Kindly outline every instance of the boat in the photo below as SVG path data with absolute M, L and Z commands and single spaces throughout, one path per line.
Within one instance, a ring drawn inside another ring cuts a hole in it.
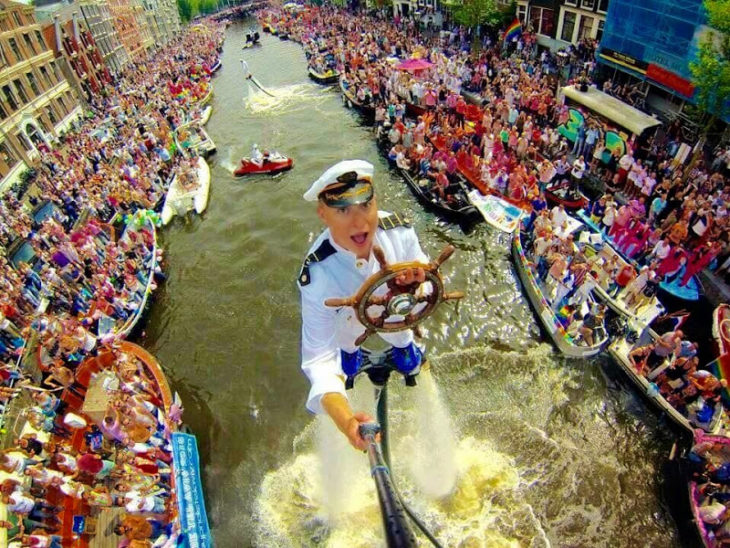
M 530 203 L 527 199 L 521 200 L 517 200 L 501 194 L 491 188 L 481 179 L 481 175 L 478 170 L 467 165 L 467 161 L 464 156 L 456 154 L 457 166 L 459 171 L 462 175 L 472 186 L 480 191 L 482 195 L 494 195 L 510 203 L 523 210 L 524 214 L 532 211 L 532 207 Z M 443 135 L 437 134 L 429 134 L 428 139 L 436 149 L 442 152 L 448 152 L 447 140 Z
M 693 276 L 684 286 L 681 283 L 682 276 L 676 275 L 670 278 L 665 278 L 660 284 L 660 289 L 672 296 L 680 299 L 694 302 L 699 300 L 702 294 L 702 286 L 697 275 Z M 604 239 L 614 245 L 612 238 L 597 225 L 584 210 L 576 210 L 575 215 L 596 233 L 601 233 Z M 637 263 L 621 254 L 624 259 L 638 268 Z
M 600 326 L 595 329 L 596 340 L 592 346 L 578 344 L 578 337 L 573 324 L 569 325 L 567 331 L 563 326 L 548 300 L 544 295 L 539 282 L 534 272 L 530 261 L 526 256 L 522 243 L 522 231 L 516 230 L 513 235 L 512 252 L 517 272 L 523 287 L 541 322 L 557 347 L 565 356 L 575 358 L 586 358 L 600 353 L 609 341 L 608 333 L 604 325 Z M 583 307 L 588 307 L 587 303 L 583 303 Z
M 258 31 L 251 31 L 246 34 L 246 40 L 243 47 L 252 47 L 255 45 L 259 45 L 260 41 L 260 36 Z M 265 27 L 263 31 L 268 32 Z
M 718 347 L 718 355 L 724 355 L 730 353 L 730 305 L 724 303 L 715 308 L 713 315 L 712 335 Z
M 638 389 L 645 396 L 660 410 L 665 414 L 678 426 L 689 433 L 693 433 L 697 427 L 709 433 L 716 433 L 721 429 L 724 409 L 722 404 L 716 404 L 714 413 L 709 422 L 699 423 L 695 414 L 688 416 L 682 413 L 667 401 L 652 381 L 667 367 L 668 361 L 648 372 L 646 376 L 637 371 L 629 359 L 629 353 L 637 347 L 647 345 L 660 337 L 653 329 L 647 328 L 637 336 L 636 332 L 620 336 L 616 336 L 608 348 L 611 355 Z
M 293 168 L 293 159 L 289 158 L 274 151 L 268 154 L 268 156 L 265 155 L 261 164 L 254 162 L 248 157 L 242 158 L 239 167 L 232 173 L 237 177 L 241 177 L 246 175 L 265 174 L 276 174 Z
M 279 39 L 283 41 L 288 40 L 289 40 L 289 34 L 286 32 L 279 32 L 278 35 Z
M 220 70 L 222 67 L 222 63 L 219 58 L 213 66 L 212 66 L 210 70 L 211 74 L 213 74 Z
M 343 95 L 343 100 L 348 107 L 349 108 L 353 108 L 359 111 L 363 118 L 363 120 L 366 124 L 371 125 L 374 123 L 375 115 L 375 108 L 373 105 L 361 103 L 352 91 L 349 86 L 346 85 L 346 81 L 344 77 L 340 77 L 340 85 Z
M 193 210 L 199 214 L 203 213 L 207 207 L 210 188 L 210 169 L 204 158 L 198 157 L 195 171 L 197 182 L 193 187 L 189 188 L 184 187 L 179 174 L 174 177 L 165 199 L 161 214 L 162 224 L 167 225 L 173 219 L 175 215 L 184 216 L 189 211 Z
M 524 211 L 514 205 L 499 197 L 491 195 L 483 196 L 477 189 L 473 189 L 468 194 L 469 201 L 473 204 L 488 224 L 503 232 L 512 234 L 520 225 L 520 221 L 524 215 Z
M 175 131 L 175 142 L 177 147 L 187 156 L 190 151 L 199 157 L 207 158 L 216 152 L 216 145 L 202 125 L 197 123 L 191 123 L 178 127 Z
M 206 125 L 210 118 L 213 109 L 212 105 L 206 105 L 204 109 L 200 113 L 197 117 L 193 118 L 192 122 L 202 126 Z
M 700 509 L 706 497 L 703 493 L 703 487 L 711 482 L 709 478 L 704 482 L 700 482 L 702 478 L 692 473 L 692 468 L 697 469 L 696 465 L 692 466 L 693 462 L 688 459 L 689 450 L 685 458 L 688 465 L 687 482 L 689 503 L 696 527 L 697 532 L 703 545 L 707 548 L 718 548 L 727 544 L 716 541 L 714 535 L 702 519 Z M 710 435 L 700 431 L 695 431 L 693 440 L 694 446 L 708 442 L 714 445 L 706 453 L 706 460 L 710 460 L 715 469 L 730 462 L 730 438 L 722 435 Z
M 209 84 L 207 93 L 197 102 L 197 105 L 202 106 L 206 105 L 211 101 L 213 94 L 213 88 L 212 84 Z
M 310 78 L 319 84 L 323 85 L 327 85 L 336 84 L 339 80 L 340 75 L 339 72 L 331 68 L 322 73 L 317 71 L 312 67 L 310 67 L 308 72 Z
M 589 199 L 578 190 L 572 191 L 567 184 L 558 184 L 552 185 L 548 185 L 544 191 L 545 197 L 551 205 L 558 205 L 562 204 L 566 210 L 573 210 L 584 209 L 589 203 Z
M 163 441 L 157 450 L 164 462 L 169 462 L 170 472 L 169 482 L 170 504 L 165 507 L 165 520 L 173 524 L 170 542 L 176 543 L 178 532 L 185 531 L 185 543 L 206 548 L 212 544 L 201 488 L 198 454 L 194 436 L 180 431 L 183 408 L 180 397 L 172 392 L 159 362 L 143 348 L 127 341 L 120 341 L 112 347 L 102 345 L 95 356 L 87 357 L 75 371 L 74 390 L 64 389 L 60 396 L 69 411 L 78 416 L 80 421 L 70 437 L 63 439 L 76 452 L 88 451 L 87 445 L 95 444 L 100 450 L 104 442 L 111 443 L 111 438 L 104 436 L 97 428 L 107 415 L 114 417 L 110 393 L 119 389 L 124 380 L 122 371 L 130 371 L 145 378 L 147 389 L 140 397 L 153 409 L 158 423 L 157 431 L 151 426 L 133 431 L 121 426 L 122 432 L 145 444 L 151 435 L 156 435 Z M 61 494 L 57 489 L 49 492 L 49 501 L 63 509 L 58 513 L 61 523 L 57 533 L 65 544 L 94 545 L 106 533 L 98 529 L 99 539 L 92 537 L 97 533 L 96 522 L 116 522 L 119 510 L 118 503 L 92 510 L 83 500 Z
M 432 181 L 415 176 L 405 169 L 400 169 L 400 173 L 420 202 L 447 220 L 457 222 L 465 225 L 469 225 L 479 220 L 479 215 L 475 207 L 469 203 L 466 195 L 466 191 L 460 181 L 454 192 L 449 193 L 453 197 L 451 202 L 441 199 L 439 195 L 428 189 L 432 186 Z
M 609 290 L 613 281 L 602 268 L 598 267 L 591 270 L 596 273 L 596 281 L 595 294 L 615 312 L 631 322 L 634 329 L 641 331 L 647 327 L 659 316 L 664 313 L 665 309 L 658 297 L 654 296 L 637 307 L 629 307 L 622 294 L 612 295 Z M 629 261 L 622 255 L 607 241 L 602 233 L 598 233 L 574 217 L 569 217 L 569 232 L 575 235 L 574 242 L 581 248 L 588 259 L 600 255 L 603 261 L 615 261 L 618 268 L 630 265 L 637 272 L 637 265 Z
M 143 242 L 148 249 L 147 258 L 135 275 L 142 286 L 135 291 L 130 291 L 127 298 L 128 308 L 132 312 L 128 316 L 115 318 L 114 313 L 106 299 L 95 294 L 88 309 L 81 321 L 86 320 L 88 330 L 102 342 L 118 341 L 129 336 L 139 323 L 145 312 L 149 297 L 156 287 L 155 276 L 159 266 L 155 221 L 156 215 L 152 212 L 140 209 L 128 218 L 126 225 L 119 240 Z M 40 344 L 36 353 L 37 364 L 41 370 L 46 370 L 55 359 L 52 350 Z M 95 237 L 103 250 L 107 242 L 115 238 L 114 230 L 111 225 L 100 224 L 101 231 Z M 132 237 L 132 233 L 143 234 L 144 240 L 136 235 Z

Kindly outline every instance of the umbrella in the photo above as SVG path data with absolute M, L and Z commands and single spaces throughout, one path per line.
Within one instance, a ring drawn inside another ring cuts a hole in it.
M 411 72 L 428 69 L 434 65 L 432 63 L 424 59 L 409 59 L 396 66 L 396 69 Z

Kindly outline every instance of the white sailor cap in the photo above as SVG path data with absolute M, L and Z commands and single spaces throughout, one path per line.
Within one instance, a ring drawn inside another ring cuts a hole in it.
M 369 162 L 362 160 L 345 160 L 334 165 L 328 169 L 314 182 L 303 196 L 306 201 L 317 201 L 324 190 L 329 186 L 339 183 L 337 187 L 331 189 L 333 195 L 349 190 L 357 192 L 350 192 L 347 201 L 354 203 L 361 203 L 372 197 L 372 184 L 361 185 L 365 182 L 371 183 L 374 172 L 374 166 Z M 357 186 L 365 186 L 362 190 L 352 188 Z

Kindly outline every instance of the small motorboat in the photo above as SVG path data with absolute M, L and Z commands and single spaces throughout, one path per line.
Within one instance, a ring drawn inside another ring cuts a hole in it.
M 576 210 L 585 208 L 589 202 L 588 198 L 576 189 L 572 189 L 566 184 L 556 184 L 547 187 L 545 190 L 545 196 L 548 202 L 553 205 L 558 205 L 562 204 L 567 210 Z
M 265 152 L 261 163 L 256 162 L 247 157 L 242 158 L 239 166 L 234 172 L 234 176 L 239 177 L 257 174 L 276 174 L 291 169 L 293 165 L 293 159 L 280 154 L 277 152 L 271 152 L 267 155 Z
M 252 47 L 256 45 L 260 45 L 260 36 L 258 31 L 251 31 L 246 34 L 246 40 L 243 46 L 244 48 L 248 48 Z M 264 29 L 266 32 L 266 25 Z

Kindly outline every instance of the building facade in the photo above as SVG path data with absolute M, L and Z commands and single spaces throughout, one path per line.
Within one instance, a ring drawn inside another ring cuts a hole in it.
M 702 0 L 648 0 L 641 2 L 626 0 L 611 0 L 604 36 L 598 51 L 598 61 L 611 71 L 613 78 L 633 83 L 640 82 L 646 95 L 646 102 L 649 107 L 660 113 L 670 114 L 678 111 L 685 101 L 694 95 L 689 64 L 696 56 L 702 35 L 707 31 L 707 18 L 702 6 Z
M 82 111 L 76 94 L 62 72 L 52 51 L 48 46 L 35 17 L 34 7 L 5 0 L 0 0 L 0 188 L 4 188 L 17 180 L 20 174 L 40 158 L 40 150 L 52 148 L 58 134 L 67 130 L 73 121 L 81 115 Z
M 130 60 L 134 62 L 151 47 L 152 41 L 144 14 L 144 10 L 138 0 L 107 0 L 107 4 L 113 25 L 115 27 L 121 43 L 127 51 Z
M 83 19 L 78 12 L 78 6 L 72 5 L 59 10 L 52 14 L 52 20 L 47 22 L 43 26 L 43 33 L 47 43 L 54 52 L 57 59 L 62 58 L 66 64 L 59 65 L 68 69 L 67 79 L 74 84 L 80 97 L 90 100 L 93 95 L 100 92 L 103 87 L 112 82 L 112 74 L 105 65 L 101 53 Z
M 539 44 L 554 50 L 564 48 L 571 44 L 576 44 L 583 40 L 588 39 L 600 41 L 603 37 L 606 19 L 609 7 L 609 0 L 518 0 L 517 7 L 517 15 L 524 25 L 528 25 L 537 36 Z
M 105 2 L 101 0 L 82 0 L 78 5 L 86 25 L 98 49 L 104 64 L 113 75 L 118 75 L 129 62 L 130 57 L 120 40 L 113 22 L 110 10 Z

